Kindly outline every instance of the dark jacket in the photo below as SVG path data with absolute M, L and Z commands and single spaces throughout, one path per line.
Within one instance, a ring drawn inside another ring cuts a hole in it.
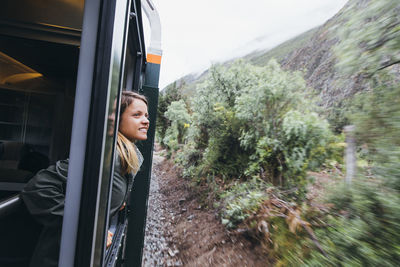
M 61 237 L 62 223 L 64 211 L 64 207 L 68 169 L 68 160 L 63 160 L 39 172 L 30 180 L 21 193 L 22 198 L 29 211 L 38 222 L 44 226 L 40 236 L 31 260 L 30 266 L 35 267 L 58 266 L 58 261 Z M 112 193 L 110 207 L 110 216 L 116 214 L 120 208 L 127 199 L 133 183 L 134 175 L 133 173 L 121 175 L 121 165 L 120 158 L 118 155 L 115 161 Z M 140 165 L 143 161 L 143 157 L 136 148 Z
M 113 180 L 112 194 L 110 206 L 110 217 L 117 213 L 124 202 L 128 204 L 128 198 L 130 191 L 131 193 L 132 186 L 136 173 L 129 173 L 122 176 L 121 165 L 121 161 L 119 155 L 115 160 Z M 135 147 L 138 158 L 139 163 L 139 167 L 143 164 L 143 157 L 140 151 Z

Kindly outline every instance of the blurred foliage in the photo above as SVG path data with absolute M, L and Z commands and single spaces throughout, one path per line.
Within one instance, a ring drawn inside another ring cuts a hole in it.
M 348 118 L 356 127 L 356 137 L 363 162 L 359 169 L 359 174 L 351 186 L 345 185 L 336 188 L 326 202 L 333 203 L 333 208 L 326 214 L 324 221 L 330 227 L 322 227 L 315 232 L 328 256 L 324 256 L 313 249 L 305 264 L 311 266 L 398 266 L 400 259 L 400 161 L 400 89 L 399 81 L 400 45 L 400 2 L 395 0 L 381 0 L 379 1 L 351 1 L 346 26 L 339 30 L 342 42 L 334 49 L 339 57 L 337 68 L 342 72 L 362 75 L 368 85 L 369 90 L 358 93 L 350 104 Z
M 361 93 L 368 91 L 372 91 L 377 85 L 374 80 L 389 73 L 392 75 L 392 80 L 399 82 L 400 44 L 400 2 L 397 0 L 380 0 L 376 1 L 368 0 L 350 0 L 346 5 L 342 13 L 343 21 L 330 29 L 332 36 L 340 41 L 333 47 L 334 54 L 336 58 L 336 72 L 340 74 L 336 81 L 338 88 L 346 88 L 348 83 L 352 83 L 354 87 L 346 90 Z M 335 131 L 340 131 L 344 125 L 355 122 L 350 118 L 357 107 L 354 107 L 354 100 L 351 93 L 349 97 L 333 104 L 328 110 L 327 113 Z
M 400 97 L 400 84 L 393 81 L 390 75 L 384 74 L 380 74 L 380 79 L 375 78 L 375 86 L 372 91 L 359 95 L 356 102 L 357 104 L 353 111 L 352 120 L 356 126 L 357 132 L 357 139 L 360 145 L 363 149 L 363 155 L 370 163 L 374 175 L 385 181 L 386 185 L 400 192 Z
M 258 209 L 257 213 L 253 214 L 247 218 L 244 224 L 247 230 L 247 234 L 251 237 L 259 241 L 266 253 L 277 266 L 303 266 L 309 257 L 312 250 L 317 250 L 318 253 L 324 252 L 315 238 L 315 234 L 310 226 L 317 223 L 321 216 L 321 209 L 326 208 L 308 205 L 304 203 L 300 204 L 285 201 L 285 195 L 281 192 L 277 192 L 273 190 L 268 190 L 268 199 L 263 202 Z
M 361 74 L 364 76 L 371 77 L 379 71 L 389 67 L 400 62 L 400 4 L 398 0 L 381 0 L 377 1 L 367 0 L 351 0 L 345 13 L 347 22 L 339 28 L 337 33 L 340 41 L 334 50 L 338 58 L 337 70 L 341 72 L 353 74 Z
M 373 175 L 383 180 L 386 186 L 393 189 L 400 190 L 400 134 L 400 73 L 400 2 L 396 0 L 381 0 L 377 1 L 367 0 L 350 0 L 345 11 L 346 24 L 336 31 L 341 42 L 335 47 L 335 53 L 338 58 L 337 69 L 340 73 L 363 76 L 368 89 L 358 93 L 346 106 L 348 110 L 346 115 L 352 124 L 356 125 L 356 137 L 360 148 L 363 152 L 363 156 L 371 166 Z
M 352 187 L 342 186 L 333 191 L 326 202 L 334 203 L 334 207 L 325 218 L 326 223 L 330 227 L 324 227 L 316 231 L 316 235 L 327 255 L 326 257 L 316 251 L 312 251 L 306 265 L 313 266 L 397 266 L 400 261 L 400 248 L 399 244 L 400 236 L 400 198 L 398 193 L 396 193 L 373 180 L 365 180 L 360 177 L 360 181 L 356 181 L 352 185 Z

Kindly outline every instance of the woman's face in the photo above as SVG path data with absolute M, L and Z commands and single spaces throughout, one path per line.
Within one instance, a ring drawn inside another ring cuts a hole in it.
M 116 105 L 116 101 L 114 101 L 112 109 L 112 113 L 108 115 L 107 131 L 107 135 L 109 136 L 113 136 L 114 132 L 115 118 Z
M 132 141 L 139 140 L 147 140 L 147 132 L 149 125 L 147 104 L 143 101 L 139 99 L 134 99 L 132 103 L 127 107 L 123 113 L 120 118 L 119 131 L 127 138 Z

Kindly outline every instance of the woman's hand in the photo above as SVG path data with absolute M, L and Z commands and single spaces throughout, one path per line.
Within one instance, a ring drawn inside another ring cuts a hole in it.
M 113 234 L 112 232 L 108 231 L 107 240 L 106 248 L 107 246 L 107 248 L 112 244 L 112 240 Z
M 120 208 L 119 210 L 121 211 L 122 210 L 126 207 L 126 202 L 124 202 Z

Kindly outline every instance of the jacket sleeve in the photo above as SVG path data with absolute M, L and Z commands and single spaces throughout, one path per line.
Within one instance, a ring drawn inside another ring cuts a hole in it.
M 110 212 L 111 216 L 112 216 L 118 212 L 120 208 L 123 204 L 125 197 L 127 193 L 127 179 L 125 176 L 121 175 L 121 169 L 120 158 L 119 156 L 115 158 L 115 163 L 113 177 L 112 191 L 110 207 Z
M 66 178 L 58 174 L 54 166 L 50 166 L 48 169 L 42 170 L 35 175 L 28 183 L 20 194 L 28 210 L 35 218 L 40 223 L 46 226 L 52 226 L 59 225 L 62 221 L 64 212 L 65 194 Z

